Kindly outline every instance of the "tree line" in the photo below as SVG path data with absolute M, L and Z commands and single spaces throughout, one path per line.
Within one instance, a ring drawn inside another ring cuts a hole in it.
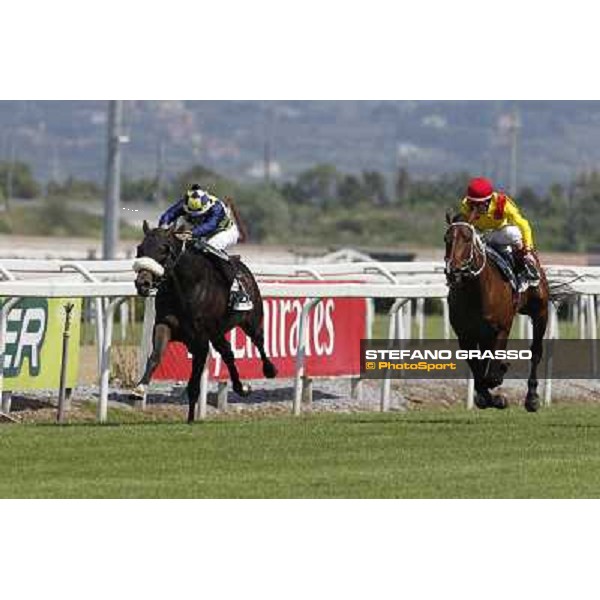
M 445 174 L 434 178 L 414 176 L 403 168 L 398 169 L 392 183 L 380 172 L 366 170 L 359 174 L 347 174 L 328 164 L 318 164 L 286 182 L 244 183 L 227 178 L 201 165 L 192 167 L 164 182 L 150 178 L 132 179 L 123 177 L 121 190 L 122 202 L 145 201 L 163 206 L 179 197 L 190 182 L 199 182 L 216 195 L 234 197 L 253 241 L 262 243 L 335 244 L 359 244 L 363 246 L 378 246 L 405 243 L 426 246 L 440 246 L 444 225 L 444 216 L 447 208 L 456 208 L 470 176 L 467 172 Z M 538 247 L 543 250 L 570 251 L 587 251 L 600 242 L 597 232 L 600 225 L 600 171 L 593 171 L 579 175 L 566 185 L 554 184 L 542 193 L 526 186 L 519 190 L 516 201 L 533 225 Z M 23 163 L 0 163 L 0 197 L 7 204 L 8 196 L 28 199 L 44 196 L 49 202 L 67 199 L 86 201 L 102 199 L 104 190 L 96 183 L 71 177 L 61 182 L 50 181 L 45 187 L 36 181 L 29 166 Z

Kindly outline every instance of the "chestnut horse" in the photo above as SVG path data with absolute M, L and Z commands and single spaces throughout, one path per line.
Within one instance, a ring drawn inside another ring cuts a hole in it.
M 528 315 L 532 319 L 533 327 L 532 355 L 525 406 L 527 411 L 534 412 L 539 408 L 537 369 L 542 357 L 544 335 L 547 327 L 549 292 L 547 280 L 536 256 L 537 266 L 540 272 L 540 284 L 519 293 L 515 292 L 509 282 L 505 280 L 496 264 L 488 259 L 484 242 L 470 222 L 459 214 L 452 219 L 447 214 L 448 227 L 445 236 L 445 271 L 449 288 L 448 298 L 450 321 L 457 336 L 460 348 L 464 350 L 502 350 L 506 348 L 512 324 L 517 313 Z M 490 390 L 501 385 L 508 366 L 503 361 L 488 359 L 469 359 L 468 363 L 474 378 L 475 403 L 478 408 L 506 408 L 507 402 L 501 395 L 491 395 Z

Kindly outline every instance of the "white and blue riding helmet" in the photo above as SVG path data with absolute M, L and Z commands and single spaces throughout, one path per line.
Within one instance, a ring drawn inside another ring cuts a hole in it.
M 184 196 L 183 209 L 189 216 L 200 216 L 209 210 L 214 205 L 214 199 L 209 193 L 201 188 L 198 184 L 193 184 L 186 192 Z

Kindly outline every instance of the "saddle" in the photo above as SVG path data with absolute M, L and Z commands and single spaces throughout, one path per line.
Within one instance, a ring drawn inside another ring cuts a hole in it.
M 240 255 L 230 255 L 223 251 L 217 249 L 200 239 L 196 239 L 187 247 L 193 252 L 200 253 L 207 256 L 219 270 L 226 268 L 230 277 L 236 277 L 240 272 L 243 264 Z M 227 266 L 223 265 L 224 262 Z
M 523 277 L 518 275 L 513 255 L 509 250 L 501 250 L 498 248 L 487 244 L 485 248 L 488 260 L 495 264 L 505 281 L 509 282 L 515 294 L 524 291 L 527 285 L 527 281 Z

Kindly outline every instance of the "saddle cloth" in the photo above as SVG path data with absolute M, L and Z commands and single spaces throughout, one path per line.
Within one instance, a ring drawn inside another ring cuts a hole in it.
M 486 245 L 486 252 L 488 259 L 495 264 L 504 279 L 509 282 L 514 292 L 516 293 L 524 291 L 528 286 L 526 279 L 524 277 L 517 275 L 515 267 L 514 259 L 510 251 L 502 251 L 496 247 L 490 245 Z

